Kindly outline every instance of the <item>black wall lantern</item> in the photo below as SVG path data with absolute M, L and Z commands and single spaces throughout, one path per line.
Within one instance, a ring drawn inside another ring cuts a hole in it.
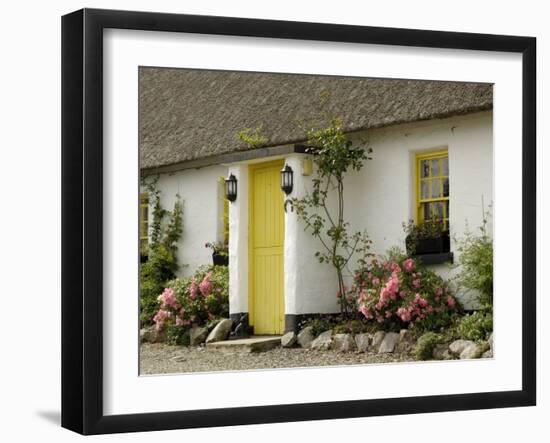
M 232 174 L 231 173 L 227 179 L 225 179 L 225 193 L 227 200 L 233 202 L 236 200 L 237 196 L 237 181 L 236 177 Z
M 293 171 L 291 167 L 289 165 L 285 164 L 284 168 L 280 171 L 281 177 L 281 188 L 283 191 L 287 195 L 291 193 L 293 189 Z

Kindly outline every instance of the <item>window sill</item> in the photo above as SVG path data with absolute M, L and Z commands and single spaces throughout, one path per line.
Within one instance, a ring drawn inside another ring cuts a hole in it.
M 432 265 L 446 263 L 448 262 L 452 264 L 454 260 L 454 256 L 452 252 L 445 252 L 443 253 L 439 253 L 425 254 L 415 255 L 414 258 L 419 260 L 425 265 Z

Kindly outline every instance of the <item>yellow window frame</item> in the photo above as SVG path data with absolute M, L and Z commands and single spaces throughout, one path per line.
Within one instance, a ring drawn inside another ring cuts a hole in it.
M 444 179 L 449 179 L 450 169 L 448 158 L 448 148 L 443 150 L 424 152 L 416 154 L 416 223 L 420 224 L 425 221 L 424 212 L 424 204 L 428 203 L 441 202 L 447 203 L 443 207 L 443 220 L 445 228 L 449 229 L 449 201 L 450 189 L 447 196 L 444 196 Z M 439 175 L 432 175 L 432 161 L 429 162 L 429 173 L 427 177 L 421 177 L 421 165 L 424 160 L 439 160 Z M 440 188 L 439 191 L 439 197 L 432 197 L 432 187 L 434 179 L 438 179 Z M 422 198 L 422 190 L 421 186 L 424 181 L 428 184 L 428 194 L 429 198 Z M 447 158 L 447 175 L 443 175 L 443 160 Z
M 139 232 L 140 246 L 142 249 L 148 245 L 149 235 L 148 231 L 149 229 L 149 222 L 148 218 L 149 206 L 149 195 L 146 193 L 140 193 L 139 216 Z

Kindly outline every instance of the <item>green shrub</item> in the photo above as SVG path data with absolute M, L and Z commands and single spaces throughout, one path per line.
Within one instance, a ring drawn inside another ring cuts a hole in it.
M 428 316 L 426 318 L 419 320 L 414 324 L 413 329 L 419 335 L 425 332 L 438 332 L 442 333 L 451 328 L 461 316 L 459 313 L 462 308 L 460 306 L 459 311 L 451 312 L 446 311 L 441 312 L 436 315 Z
M 169 282 L 164 290 L 157 300 L 156 311 L 153 320 L 158 331 L 167 327 L 168 341 L 177 344 L 182 344 L 186 341 L 185 334 L 193 325 L 206 326 L 211 330 L 220 318 L 227 318 L 229 314 L 229 272 L 227 266 L 201 266 L 192 277 L 175 279 Z
M 345 321 L 338 323 L 333 329 L 334 334 L 346 334 L 350 333 L 356 335 L 354 334 L 369 333 L 374 333 L 382 329 L 381 325 L 375 322 L 368 322 L 360 319 L 358 320 L 353 320 Z
M 151 325 L 153 322 L 152 318 L 158 310 L 158 296 L 163 292 L 166 283 L 160 282 L 154 279 L 142 278 L 140 274 L 140 320 L 142 327 L 145 325 Z
M 473 312 L 473 314 L 464 316 L 457 324 L 454 329 L 455 335 L 458 338 L 475 341 L 486 341 L 493 330 L 493 316 L 491 311 L 480 311 Z
M 169 344 L 174 345 L 189 346 L 190 342 L 189 328 L 183 328 L 174 324 L 167 325 L 166 338 L 166 342 Z
M 417 342 L 413 350 L 413 355 L 419 360 L 429 360 L 433 358 L 433 351 L 436 345 L 442 343 L 443 339 L 441 335 L 433 332 L 427 332 L 420 337 Z
M 479 235 L 467 232 L 464 238 L 456 240 L 459 254 L 458 266 L 460 267 L 460 271 L 456 279 L 458 286 L 477 293 L 477 301 L 483 306 L 492 306 L 493 300 L 493 239 L 488 235 L 487 228 L 488 213 L 484 218 Z
M 179 268 L 177 256 L 178 245 L 183 229 L 182 225 L 183 205 L 178 195 L 172 212 L 163 209 L 160 204 L 160 192 L 155 188 L 156 180 L 151 183 L 146 184 L 153 207 L 152 212 L 153 216 L 150 228 L 150 242 L 148 246 L 148 260 L 140 265 L 140 321 L 142 325 L 149 325 L 153 323 L 152 319 L 158 308 L 157 299 L 167 285 L 168 281 L 174 279 Z M 165 224 L 164 217 L 168 218 Z
M 305 327 L 312 327 L 312 333 L 315 337 L 325 331 L 330 330 L 334 327 L 335 323 L 332 319 L 324 318 L 315 318 L 305 322 Z
M 391 249 L 386 257 L 375 258 L 369 263 L 356 270 L 354 278 L 354 286 L 351 292 L 354 296 L 358 310 L 366 321 L 375 322 L 383 326 L 384 330 L 398 330 L 412 325 L 421 330 L 431 330 L 438 331 L 449 324 L 454 314 L 461 311 L 461 306 L 455 298 L 447 281 L 443 280 L 440 276 L 413 258 L 407 256 L 398 250 Z

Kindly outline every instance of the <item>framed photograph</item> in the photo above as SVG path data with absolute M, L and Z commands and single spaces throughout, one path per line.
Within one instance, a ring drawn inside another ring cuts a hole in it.
M 536 197 L 535 38 L 236 18 L 84 9 L 62 18 L 62 426 L 83 434 L 93 434 L 525 406 L 536 404 Z

